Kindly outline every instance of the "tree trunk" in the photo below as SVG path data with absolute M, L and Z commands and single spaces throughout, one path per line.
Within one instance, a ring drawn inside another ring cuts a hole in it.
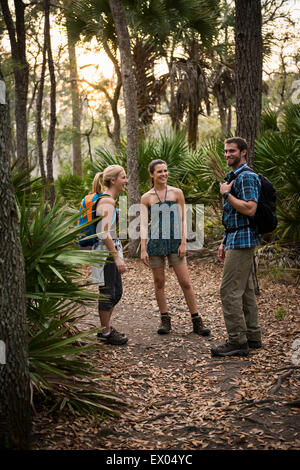
M 118 103 L 122 86 L 122 76 L 119 64 L 117 59 L 110 49 L 110 48 L 106 40 L 103 40 L 103 46 L 106 53 L 114 65 L 114 69 L 117 76 L 117 84 L 114 91 L 112 99 L 106 90 L 104 92 L 110 104 L 113 116 L 114 124 L 112 132 L 108 126 L 108 122 L 106 125 L 108 135 L 112 140 L 114 145 L 117 152 L 121 150 L 121 123 L 119 114 L 118 109 Z
M 198 130 L 198 117 L 200 105 L 201 98 L 199 93 L 199 89 L 198 82 L 200 77 L 198 75 L 199 53 L 199 48 L 196 40 L 193 37 L 188 47 L 189 53 L 189 57 L 187 61 L 187 67 L 188 75 L 187 73 L 189 88 L 188 113 L 188 141 L 190 149 L 195 149 L 197 144 Z
M 197 144 L 198 128 L 199 99 L 198 87 L 197 66 L 193 61 L 188 61 L 187 65 L 188 67 L 188 72 L 189 88 L 190 92 L 188 108 L 188 141 L 190 149 L 195 149 Z
M 24 263 L 18 230 L 18 219 L 14 194 L 11 180 L 10 163 L 8 156 L 9 140 L 8 110 L 7 101 L 2 97 L 0 103 L 0 196 L 2 202 L 0 206 L 0 237 L 1 255 L 0 272 L 1 278 L 0 289 L 1 293 L 0 314 L 0 443 L 0 449 L 28 449 L 31 424 L 29 375 L 28 368 L 28 353 L 27 332 L 25 308 L 25 286 Z M 0 81 L 4 84 L 0 69 Z
M 236 93 L 237 135 L 246 139 L 248 144 L 247 162 L 252 168 L 254 165 L 254 155 L 255 139 L 260 128 L 261 122 L 262 90 L 262 25 L 261 4 L 261 0 L 235 0 L 235 32 L 236 62 L 235 69 Z
M 26 109 L 27 105 L 28 85 L 29 67 L 26 58 L 26 48 L 25 25 L 24 15 L 25 5 L 21 0 L 14 0 L 16 20 L 14 24 L 7 0 L 0 0 L 4 19 L 9 35 L 11 48 L 11 52 L 14 66 L 15 94 L 15 108 L 16 130 L 16 140 L 17 162 L 21 170 L 29 170 L 28 153 L 27 128 L 27 116 Z
M 178 112 L 177 98 L 176 93 L 176 65 L 174 61 L 173 63 L 173 56 L 172 59 L 171 65 L 168 64 L 169 68 L 170 82 L 170 97 L 169 110 L 171 122 L 172 129 L 176 132 L 180 132 L 180 120 Z
M 220 119 L 222 136 L 223 138 L 228 137 L 231 131 L 231 105 L 225 102 L 223 93 L 217 91 L 217 89 L 215 86 L 214 91 L 214 95 L 215 95 L 217 99 L 217 103 L 219 111 L 219 115 Z
M 54 67 L 52 55 L 50 32 L 50 0 L 44 0 L 45 20 L 45 35 L 46 45 L 48 60 L 48 65 L 50 76 L 50 124 L 48 134 L 48 144 L 46 158 L 47 174 L 47 178 L 49 186 L 49 200 L 52 207 L 54 205 L 55 195 L 54 181 L 53 170 L 53 157 L 55 136 L 56 116 L 56 84 Z
M 73 135 L 73 141 L 72 145 L 73 153 L 73 174 L 77 175 L 81 177 L 82 175 L 82 167 L 81 144 L 81 109 L 79 92 L 78 85 L 78 76 L 77 69 L 76 50 L 75 45 L 70 36 L 68 31 L 68 46 L 70 69 L 71 96 L 72 98 L 72 113 Z
M 113 18 L 117 34 L 121 60 L 121 67 L 123 91 L 126 115 L 127 139 L 127 159 L 129 208 L 134 204 L 138 204 L 140 200 L 139 164 L 138 163 L 139 139 L 138 118 L 136 92 L 132 58 L 130 46 L 130 39 L 127 27 L 125 13 L 121 0 L 109 0 L 109 3 Z M 128 255 L 131 257 L 137 256 L 137 248 L 140 240 L 129 238 Z
M 120 118 L 118 110 L 118 102 L 122 85 L 122 83 L 118 75 L 118 80 L 114 93 L 114 95 L 111 101 L 111 107 L 114 121 L 114 125 L 113 129 L 111 133 L 111 137 L 114 144 L 116 150 L 120 152 L 121 146 L 121 125 Z
M 228 136 L 229 135 L 231 131 L 232 117 L 232 109 L 230 103 L 227 108 L 227 117 L 226 132 L 226 136 Z
M 45 187 L 45 193 L 46 199 L 48 199 L 46 189 L 46 175 L 44 161 L 43 145 L 42 130 L 42 111 L 44 88 L 45 77 L 46 63 L 46 53 L 47 55 L 46 46 L 46 40 L 44 35 L 43 56 L 41 74 L 38 89 L 36 104 L 36 130 L 37 148 L 39 165 L 42 179 L 43 183 Z

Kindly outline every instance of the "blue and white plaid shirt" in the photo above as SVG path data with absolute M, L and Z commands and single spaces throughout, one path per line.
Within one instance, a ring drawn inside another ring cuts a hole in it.
M 231 249 L 237 249 L 254 247 L 260 243 L 260 238 L 255 227 L 251 227 L 247 226 L 254 217 L 248 217 L 238 212 L 230 203 L 227 199 L 223 204 L 223 223 L 226 229 L 231 231 L 224 234 L 223 244 L 226 250 Z M 260 194 L 261 186 L 259 176 L 255 173 L 245 163 L 227 174 L 225 180 L 229 183 L 235 178 L 231 191 L 236 198 L 246 201 L 253 201 L 257 202 Z M 241 227 L 240 229 L 234 230 L 237 227 Z M 249 169 L 249 172 L 245 170 L 245 168 Z

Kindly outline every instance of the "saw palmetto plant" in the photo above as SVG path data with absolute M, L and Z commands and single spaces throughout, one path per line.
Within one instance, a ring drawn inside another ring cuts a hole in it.
M 73 412 L 100 414 L 106 412 L 118 414 L 117 408 L 124 402 L 111 392 L 112 385 L 107 386 L 108 378 L 101 378 L 101 371 L 92 365 L 91 355 L 102 353 L 95 334 L 101 329 L 83 330 L 80 324 L 84 316 L 81 311 L 82 307 L 98 301 L 99 295 L 89 288 L 89 283 L 82 274 L 81 267 L 103 262 L 103 252 L 78 250 L 73 240 L 82 229 L 75 226 L 79 213 L 57 202 L 52 208 L 46 204 L 42 195 L 37 200 L 37 190 L 32 197 L 29 183 L 26 185 L 18 180 L 19 187 L 16 191 L 19 215 L 20 235 L 25 264 L 26 296 L 26 306 L 28 321 L 29 363 L 33 406 L 36 399 L 48 399 L 54 407 L 61 409 L 66 408 Z
M 277 192 L 277 210 L 279 222 L 277 231 L 277 235 L 283 239 L 287 240 L 296 241 L 300 238 L 300 133 L 300 104 L 287 103 L 278 117 L 277 130 L 274 130 L 274 121 L 271 129 L 267 129 L 256 141 L 256 171 L 262 173 L 272 181 Z

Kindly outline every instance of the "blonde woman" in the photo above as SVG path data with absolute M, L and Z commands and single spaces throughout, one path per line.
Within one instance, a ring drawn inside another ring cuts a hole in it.
M 171 317 L 168 312 L 165 291 L 165 260 L 167 256 L 169 265 L 173 268 L 185 297 L 191 316 L 194 332 L 202 336 L 210 335 L 210 330 L 204 327 L 202 319 L 198 312 L 194 291 L 190 279 L 186 261 L 185 210 L 185 202 L 183 192 L 178 188 L 167 185 L 168 175 L 167 163 L 157 158 L 150 163 L 148 169 L 150 175 L 152 188 L 142 196 L 141 203 L 141 260 L 151 268 L 153 276 L 155 295 L 161 315 L 161 325 L 157 332 L 161 334 L 168 334 L 171 329 Z M 148 233 L 148 218 L 149 214 L 151 221 Z
M 99 286 L 99 292 L 106 297 L 98 301 L 99 314 L 101 326 L 104 330 L 97 336 L 102 340 L 110 344 L 119 345 L 127 343 L 128 339 L 124 334 L 120 333 L 110 325 L 112 315 L 115 307 L 122 297 L 122 280 L 121 275 L 127 270 L 124 261 L 121 243 L 117 236 L 116 228 L 118 220 L 118 210 L 116 206 L 116 199 L 119 193 L 123 192 L 128 181 L 124 168 L 118 165 L 110 165 L 102 172 L 97 173 L 94 178 L 93 185 L 93 193 L 102 193 L 102 197 L 98 201 L 96 208 L 96 217 L 102 216 L 96 227 L 96 232 L 98 235 L 98 242 L 94 247 L 94 249 L 110 251 L 103 266 L 93 269 L 93 278 L 97 277 L 97 282 Z

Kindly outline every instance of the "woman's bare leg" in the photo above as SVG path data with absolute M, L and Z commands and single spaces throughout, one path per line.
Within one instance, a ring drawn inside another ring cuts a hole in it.
M 197 334 L 203 336 L 207 336 L 210 334 L 210 330 L 204 327 L 203 321 L 201 317 L 198 313 L 197 303 L 193 287 L 191 284 L 188 269 L 186 264 L 174 265 L 173 267 L 180 285 L 182 289 L 190 312 L 193 325 L 193 331 Z
M 159 267 L 157 268 L 152 268 L 153 279 L 154 281 L 154 286 L 155 294 L 160 313 L 165 313 L 168 311 L 166 298 L 165 293 L 165 268 L 163 267 Z
M 183 292 L 188 307 L 191 314 L 192 315 L 198 312 L 197 304 L 193 287 L 191 283 L 189 275 L 188 268 L 186 264 L 180 264 L 173 266 L 173 268 Z

